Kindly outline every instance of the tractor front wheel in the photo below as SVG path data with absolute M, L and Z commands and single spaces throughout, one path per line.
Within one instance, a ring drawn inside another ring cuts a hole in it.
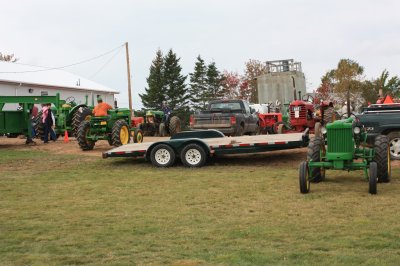
M 82 121 L 79 126 L 78 128 L 77 135 L 77 140 L 80 147 L 83 151 L 90 150 L 92 150 L 95 144 L 95 141 L 88 140 L 87 137 L 90 133 L 90 122 L 88 121 Z
M 115 122 L 112 128 L 112 132 L 111 139 L 113 145 L 115 146 L 119 146 L 127 144 L 130 142 L 130 131 L 128 125 L 125 120 L 120 119 Z
M 376 162 L 371 162 L 369 168 L 369 193 L 372 194 L 377 194 L 377 173 L 378 167 Z
M 165 144 L 157 144 L 151 151 L 150 155 L 150 159 L 153 165 L 157 167 L 162 167 L 164 168 L 172 166 L 174 164 L 176 157 L 174 150 L 169 146 Z
M 316 162 L 320 162 L 321 160 L 321 152 L 324 152 L 324 141 L 321 137 L 317 136 L 308 144 L 307 159 L 309 161 Z M 325 177 L 325 169 L 321 168 L 313 168 L 312 172 L 311 173 L 311 182 L 316 183 L 323 181 Z
M 200 145 L 196 144 L 193 143 L 188 145 L 181 151 L 180 156 L 182 162 L 185 166 L 190 167 L 200 167 L 204 165 L 206 161 L 206 154 L 204 150 Z
M 375 152 L 374 153 L 374 160 L 377 164 L 378 169 L 377 167 L 378 182 L 382 182 L 386 183 L 390 182 L 391 172 L 391 164 L 390 155 L 389 140 L 387 136 L 383 135 L 380 135 L 375 138 L 374 147 Z
M 306 162 L 302 162 L 300 165 L 299 172 L 299 176 L 300 192 L 303 194 L 305 194 L 309 192 L 310 188 L 310 182 L 308 178 L 308 163 Z
M 142 143 L 143 141 L 143 131 L 140 129 L 135 129 L 134 132 L 134 138 L 133 136 L 134 143 Z
M 83 106 L 79 108 L 74 112 L 72 119 L 71 127 L 73 136 L 77 136 L 78 128 L 82 121 L 87 120 L 91 117 L 92 113 L 92 111 L 87 107 Z

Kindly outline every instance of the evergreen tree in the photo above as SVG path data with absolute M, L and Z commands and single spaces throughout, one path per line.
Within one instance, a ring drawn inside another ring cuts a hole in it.
M 208 101 L 207 80 L 207 69 L 203 60 L 200 55 L 199 55 L 195 64 L 194 72 L 189 74 L 190 75 L 190 79 L 189 92 L 191 105 L 194 110 L 199 110 L 204 109 L 207 101 Z
M 218 70 L 216 66 L 215 62 L 212 62 L 208 65 L 207 70 L 206 76 L 208 91 L 208 99 L 210 100 L 223 97 L 224 91 L 222 84 L 223 79 L 222 75 Z
M 170 49 L 168 53 L 164 58 L 164 76 L 163 74 L 164 80 L 164 98 L 168 98 L 168 102 L 169 106 L 172 110 L 185 108 L 188 104 L 188 99 L 189 97 L 187 93 L 185 81 L 186 77 L 181 74 L 182 69 L 179 64 L 180 58 L 177 58 L 176 54 Z
M 142 98 L 141 99 L 144 107 L 151 109 L 159 109 L 162 105 L 162 101 L 165 100 L 164 89 L 164 59 L 161 50 L 157 50 L 155 59 L 152 62 L 150 69 L 150 73 L 147 79 L 148 88 L 145 88 L 146 93 L 138 95 Z

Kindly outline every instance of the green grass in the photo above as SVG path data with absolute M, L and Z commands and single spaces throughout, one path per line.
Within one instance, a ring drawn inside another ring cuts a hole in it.
M 298 158 L 293 155 L 277 158 L 272 155 L 263 155 L 242 159 L 219 159 L 215 164 L 199 169 L 189 169 L 179 166 L 168 169 L 157 169 L 144 161 L 127 159 L 103 159 L 94 157 L 71 155 L 55 155 L 42 152 L 16 151 L 1 149 L 0 157 L 0 265 L 84 264 L 131 265 L 137 264 L 216 265 L 360 265 L 397 265 L 400 260 L 400 195 L 399 168 L 393 169 L 392 183 L 378 185 L 378 195 L 368 195 L 368 183 L 361 178 L 361 172 L 327 172 L 327 182 L 312 185 L 310 195 L 300 195 L 298 185 Z M 283 164 L 284 159 L 293 162 Z

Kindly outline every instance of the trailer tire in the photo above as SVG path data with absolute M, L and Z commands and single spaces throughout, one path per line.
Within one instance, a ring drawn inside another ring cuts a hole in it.
M 321 161 L 321 150 L 323 151 L 324 140 L 321 137 L 317 136 L 308 144 L 307 159 L 308 161 L 319 162 Z M 325 178 L 325 169 L 321 168 L 314 168 L 311 173 L 311 182 L 316 183 L 323 181 Z
M 199 145 L 194 143 L 190 144 L 189 144 L 183 148 L 180 154 L 180 157 L 183 164 L 187 167 L 193 167 L 191 168 L 199 167 L 203 166 L 205 164 L 207 157 L 206 153 L 203 148 Z
M 305 194 L 309 192 L 310 188 L 310 182 L 308 177 L 309 173 L 308 168 L 308 163 L 305 161 L 301 163 L 299 169 L 299 178 L 300 192 L 303 194 Z
M 377 173 L 378 167 L 376 162 L 370 162 L 369 171 L 369 193 L 372 194 L 377 194 Z
M 169 131 L 171 137 L 177 133 L 181 132 L 181 121 L 179 117 L 177 116 L 172 116 L 169 122 Z
M 390 156 L 392 160 L 400 160 L 400 132 L 396 131 L 388 134 L 390 150 Z
M 112 130 L 111 140 L 113 145 L 115 146 L 119 146 L 127 144 L 130 142 L 130 130 L 128 125 L 125 120 L 121 119 L 118 119 L 114 124 Z
M 90 131 L 90 122 L 88 121 L 82 121 L 82 122 L 79 126 L 77 134 L 77 140 L 80 147 L 83 151 L 90 150 L 92 150 L 95 144 L 95 142 L 87 139 L 87 135 Z
M 152 163 L 154 166 L 164 168 L 172 166 L 175 163 L 176 157 L 174 150 L 168 145 L 164 144 L 157 144 L 151 151 L 150 155 L 150 159 Z
M 143 131 L 140 129 L 135 129 L 134 132 L 134 138 L 133 136 L 134 143 L 142 143 L 143 141 Z
M 71 127 L 73 136 L 77 136 L 78 129 L 81 122 L 90 118 L 92 114 L 92 112 L 88 107 L 84 106 L 83 106 L 79 108 L 74 112 L 72 119 Z
M 383 135 L 380 135 L 375 138 L 374 147 L 375 152 L 374 155 L 374 160 L 377 164 L 377 170 L 378 182 L 382 182 L 386 183 L 390 182 L 391 174 L 391 162 L 390 157 L 389 140 L 387 136 Z

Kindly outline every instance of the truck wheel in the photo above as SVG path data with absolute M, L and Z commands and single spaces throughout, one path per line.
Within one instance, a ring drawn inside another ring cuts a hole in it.
M 390 156 L 392 160 L 399 160 L 400 158 L 400 132 L 392 132 L 388 134 L 390 150 Z
M 112 131 L 111 139 L 114 146 L 119 146 L 124 145 L 129 143 L 130 139 L 130 131 L 128 125 L 125 120 L 121 119 L 115 122 L 113 126 Z
M 150 159 L 153 165 L 157 167 L 169 167 L 173 165 L 175 161 L 176 158 L 174 150 L 169 146 L 165 144 L 159 144 L 156 146 L 151 150 Z
M 308 145 L 307 158 L 308 161 L 316 162 L 320 162 L 321 160 L 321 151 L 324 151 L 324 140 L 320 137 L 316 136 Z M 314 183 L 322 182 L 325 178 L 325 169 L 321 168 L 314 168 L 312 171 L 310 181 Z
M 190 167 L 200 167 L 204 165 L 206 161 L 206 154 L 204 150 L 200 145 L 196 144 L 193 143 L 188 145 L 181 151 L 180 156 L 182 162 L 185 166 Z
M 135 129 L 134 132 L 134 139 L 133 137 L 134 143 L 142 143 L 143 141 L 143 131 L 140 129 Z
M 308 179 L 308 164 L 307 162 L 303 162 L 300 164 L 299 171 L 299 178 L 300 192 L 303 194 L 305 194 L 309 192 L 310 188 L 310 182 Z
M 172 116 L 169 123 L 169 131 L 171 137 L 177 133 L 181 132 L 181 121 L 179 117 L 177 116 Z
M 235 134 L 233 135 L 236 136 L 243 136 L 244 132 L 244 125 L 240 124 L 242 125 L 239 125 Z
M 159 135 L 160 137 L 164 137 L 166 134 L 165 123 L 160 123 L 159 128 Z
M 369 193 L 372 194 L 377 194 L 377 171 L 378 167 L 376 162 L 370 162 L 369 171 Z
M 391 172 L 391 165 L 390 156 L 389 141 L 388 137 L 384 135 L 380 135 L 375 138 L 374 147 L 374 160 L 377 164 L 377 168 L 378 182 L 383 182 L 385 183 L 390 182 Z
M 82 121 L 90 119 L 92 112 L 88 107 L 80 107 L 74 112 L 71 125 L 72 131 L 73 136 L 77 136 L 77 132 L 80 124 Z
M 79 145 L 81 149 L 85 151 L 88 150 L 92 150 L 95 144 L 95 142 L 87 139 L 87 137 L 90 133 L 90 122 L 88 121 L 82 121 L 82 122 L 79 126 L 77 134 L 77 140 Z

